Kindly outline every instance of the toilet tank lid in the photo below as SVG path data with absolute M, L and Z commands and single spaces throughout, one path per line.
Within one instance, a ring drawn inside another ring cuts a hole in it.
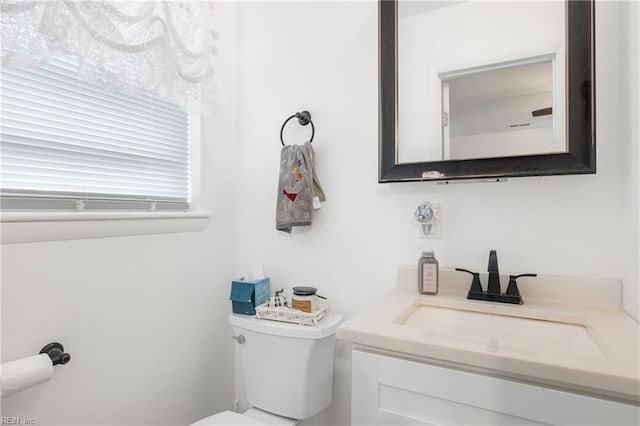
M 278 321 L 257 318 L 254 316 L 235 314 L 229 314 L 229 324 L 234 326 L 268 334 L 290 337 L 310 339 L 320 339 L 335 334 L 336 330 L 342 319 L 342 315 L 334 313 L 330 313 L 321 320 L 317 326 L 303 325 Z

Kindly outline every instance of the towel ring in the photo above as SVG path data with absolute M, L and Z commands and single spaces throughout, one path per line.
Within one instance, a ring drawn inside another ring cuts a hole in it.
M 280 139 L 283 146 L 285 145 L 283 138 L 283 132 L 286 125 L 292 118 L 297 118 L 300 125 L 305 126 L 311 123 L 312 132 L 311 137 L 309 141 L 311 143 L 313 140 L 315 132 L 315 128 L 313 123 L 311 119 L 311 114 L 307 111 L 300 111 L 302 112 L 297 112 L 293 115 L 287 118 L 284 122 L 281 128 L 280 133 Z

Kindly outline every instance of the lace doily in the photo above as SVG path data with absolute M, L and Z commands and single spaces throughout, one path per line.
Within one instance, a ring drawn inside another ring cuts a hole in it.
M 52 55 L 70 55 L 79 58 L 79 78 L 129 94 L 152 94 L 171 101 L 191 112 L 206 113 L 222 94 L 214 73 L 214 59 L 218 35 L 212 25 L 214 4 L 210 1 L 201 2 L 169 1 L 56 1 L 2 0 L 1 5 L 1 57 L 3 66 L 36 66 L 47 62 Z

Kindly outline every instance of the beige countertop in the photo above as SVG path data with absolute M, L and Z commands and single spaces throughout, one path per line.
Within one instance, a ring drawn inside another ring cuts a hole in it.
M 521 278 L 518 283 L 525 304 L 521 305 L 469 300 L 465 298 L 472 278 L 467 274 L 448 270 L 440 270 L 440 290 L 437 296 L 420 295 L 417 290 L 417 271 L 415 267 L 400 267 L 398 285 L 389 295 L 373 306 L 343 323 L 338 329 L 337 337 L 355 344 L 431 362 L 442 362 L 463 368 L 478 369 L 486 373 L 635 402 L 640 401 L 640 324 L 621 309 L 621 287 L 619 282 L 611 280 L 590 280 L 560 277 Z M 501 275 L 503 292 L 509 279 Z M 486 289 L 486 274 L 480 278 Z

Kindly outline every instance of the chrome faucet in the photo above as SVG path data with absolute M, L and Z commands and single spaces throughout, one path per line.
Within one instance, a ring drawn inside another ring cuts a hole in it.
M 530 274 L 510 275 L 510 279 L 508 287 L 505 293 L 501 292 L 500 278 L 499 276 L 497 256 L 496 250 L 491 250 L 490 253 L 488 267 L 488 283 L 486 293 L 483 289 L 479 277 L 479 273 L 460 268 L 456 268 L 457 271 L 465 272 L 471 274 L 473 278 L 471 286 L 467 295 L 467 299 L 490 301 L 515 304 L 522 304 L 523 301 L 518 289 L 516 280 L 521 277 L 536 277 L 536 274 Z

